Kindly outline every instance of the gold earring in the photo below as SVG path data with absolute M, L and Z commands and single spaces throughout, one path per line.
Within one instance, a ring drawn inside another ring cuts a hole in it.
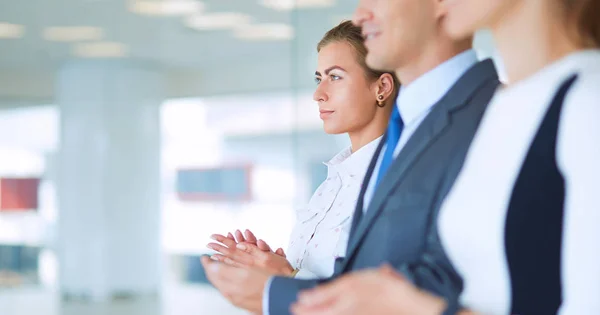
M 384 107 L 385 105 L 384 101 L 383 103 L 384 96 L 380 94 L 380 95 L 377 96 L 377 106 L 380 107 Z

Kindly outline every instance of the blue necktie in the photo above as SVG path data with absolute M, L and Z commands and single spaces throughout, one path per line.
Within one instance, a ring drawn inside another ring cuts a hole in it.
M 376 182 L 376 188 L 384 176 L 394 159 L 394 152 L 399 141 L 404 125 L 397 107 L 395 103 L 393 109 L 390 119 L 387 130 L 386 137 L 386 147 L 380 166 L 378 176 Z

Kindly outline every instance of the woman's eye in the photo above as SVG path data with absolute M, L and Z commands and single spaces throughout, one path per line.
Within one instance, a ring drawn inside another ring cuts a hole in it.
M 336 80 L 342 79 L 340 78 L 342 77 L 335 75 L 331 75 L 331 79 L 335 81 Z
M 314 79 L 315 83 L 318 84 L 321 82 L 321 78 L 318 78 L 318 77 Z

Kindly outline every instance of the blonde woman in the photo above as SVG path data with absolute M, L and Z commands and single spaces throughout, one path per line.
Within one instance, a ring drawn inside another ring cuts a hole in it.
M 345 255 L 353 215 L 365 173 L 387 125 L 400 84 L 394 74 L 375 71 L 368 68 L 365 62 L 367 51 L 364 45 L 360 27 L 355 26 L 348 20 L 328 31 L 318 45 L 318 64 L 315 76 L 317 87 L 314 94 L 325 131 L 330 134 L 347 134 L 352 144 L 327 162 L 328 177 L 315 192 L 306 208 L 298 211 L 296 224 L 291 235 L 287 258 L 282 248 L 273 252 L 265 242 L 257 239 L 250 231 L 231 233 L 227 236 L 217 234 L 212 237 L 220 243 L 211 243 L 207 246 L 221 254 L 211 256 L 216 260 L 236 266 L 259 268 L 270 274 L 316 279 L 329 277 L 333 273 L 335 259 Z M 262 251 L 251 254 L 235 249 L 238 242 L 256 243 Z

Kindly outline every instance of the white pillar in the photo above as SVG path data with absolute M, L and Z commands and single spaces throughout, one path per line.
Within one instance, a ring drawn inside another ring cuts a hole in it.
M 89 298 L 101 301 L 116 295 L 142 295 L 159 293 L 161 275 L 160 248 L 160 145 L 159 107 L 163 99 L 163 83 L 160 73 L 148 67 L 117 61 L 78 61 L 67 65 L 58 72 L 57 99 L 61 112 L 60 152 L 58 166 L 58 237 L 59 285 L 63 295 Z

